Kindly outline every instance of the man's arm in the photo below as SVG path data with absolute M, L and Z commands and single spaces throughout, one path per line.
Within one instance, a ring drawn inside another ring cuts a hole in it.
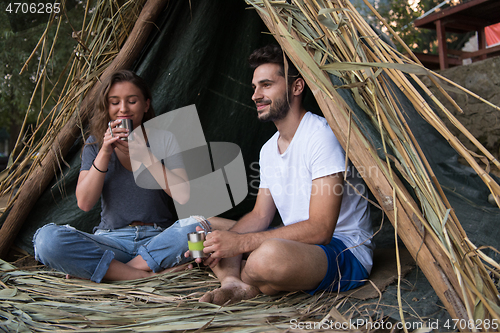
M 259 211 L 254 212 L 255 209 L 241 220 L 228 232 L 213 232 L 205 243 L 206 252 L 213 252 L 211 256 L 215 258 L 225 258 L 252 251 L 259 247 L 265 240 L 273 238 L 287 239 L 310 244 L 328 244 L 333 234 L 339 214 L 342 197 L 339 189 L 343 188 L 343 172 L 323 177 L 313 180 L 309 211 L 309 219 L 280 228 L 264 231 L 260 231 L 265 224 L 259 224 Z M 262 196 L 263 202 L 267 202 L 267 196 L 271 197 L 268 189 L 260 189 L 257 201 Z
M 210 264 L 215 259 L 233 257 L 244 252 L 240 250 L 249 246 L 241 243 L 247 240 L 241 235 L 247 235 L 251 233 L 262 231 L 268 228 L 276 212 L 276 207 L 268 188 L 260 188 L 258 192 L 256 202 L 253 210 L 244 216 L 228 231 L 216 230 L 209 234 L 204 243 L 204 253 L 212 253 L 209 260 L 206 264 Z M 218 251 L 216 255 L 212 252 Z
M 272 221 L 275 215 L 276 211 L 276 207 L 273 200 L 271 195 L 269 189 L 265 188 L 260 188 L 257 197 L 255 205 L 253 210 L 241 218 L 230 230 L 231 231 L 241 233 L 245 233 L 262 231 L 267 229 Z

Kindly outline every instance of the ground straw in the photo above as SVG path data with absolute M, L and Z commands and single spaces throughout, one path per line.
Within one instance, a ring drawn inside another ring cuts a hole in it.
M 0 259 L 0 331 L 17 332 L 122 332 L 303 332 L 309 327 L 311 332 L 369 332 L 368 328 L 389 320 L 386 314 L 398 311 L 393 306 L 380 305 L 380 300 L 361 304 L 355 299 L 335 293 L 323 293 L 313 296 L 303 292 L 281 293 L 273 297 L 261 295 L 253 299 L 222 307 L 208 303 L 197 302 L 206 291 L 220 286 L 216 278 L 206 270 L 196 268 L 189 271 L 169 273 L 139 280 L 99 284 L 79 279 L 65 279 L 65 275 L 39 266 L 43 270 L 20 270 Z M 414 322 L 426 322 L 407 306 L 405 310 L 411 312 Z M 364 326 L 359 321 L 371 323 Z

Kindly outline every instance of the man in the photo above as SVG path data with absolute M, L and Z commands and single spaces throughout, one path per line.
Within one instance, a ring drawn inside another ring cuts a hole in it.
M 305 83 L 292 63 L 288 61 L 288 75 L 286 76 L 282 49 L 275 45 L 269 45 L 253 52 L 249 59 L 250 64 L 254 71 L 252 85 L 254 92 L 252 99 L 256 103 L 258 119 L 262 121 L 273 121 L 278 131 L 262 148 L 260 155 L 261 181 L 254 209 L 240 220 L 228 231 L 214 231 L 206 237 L 204 252 L 212 254 L 204 263 L 210 266 L 221 282 L 221 287 L 204 295 L 200 301 L 223 305 L 254 297 L 261 292 L 270 295 L 283 291 L 303 290 L 312 294 L 319 290 L 343 291 L 362 285 L 369 274 L 372 264 L 371 224 L 367 202 L 363 197 L 364 186 L 355 169 L 350 167 L 345 171 L 345 154 L 325 119 L 306 111 L 302 104 Z M 268 230 L 277 208 L 285 226 Z M 241 261 L 244 253 L 249 253 L 247 260 Z M 349 184 L 344 184 L 344 173 Z

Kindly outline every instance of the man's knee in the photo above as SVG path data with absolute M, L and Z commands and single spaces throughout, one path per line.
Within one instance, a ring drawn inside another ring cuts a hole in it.
M 261 244 L 258 248 L 251 253 L 245 266 L 245 274 L 251 279 L 255 281 L 270 281 L 282 278 L 287 271 L 287 261 L 285 252 L 284 254 L 283 243 L 287 241 L 280 239 L 268 239 Z

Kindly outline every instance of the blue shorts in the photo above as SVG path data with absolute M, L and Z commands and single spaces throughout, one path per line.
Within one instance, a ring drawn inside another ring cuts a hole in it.
M 312 295 L 319 290 L 323 290 L 335 292 L 341 292 L 356 288 L 364 284 L 369 275 L 364 267 L 354 255 L 346 247 L 342 241 L 334 237 L 333 236 L 331 242 L 327 245 L 317 245 L 324 250 L 327 257 L 328 263 L 328 267 L 326 275 L 317 288 L 306 292 Z

